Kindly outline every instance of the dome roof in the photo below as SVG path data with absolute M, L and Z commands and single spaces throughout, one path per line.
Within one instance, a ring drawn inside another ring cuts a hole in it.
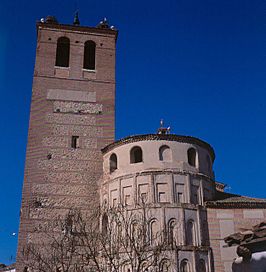
M 168 141 L 174 141 L 182 143 L 196 144 L 197 145 L 208 150 L 210 153 L 213 162 L 215 158 L 215 154 L 214 150 L 211 145 L 197 138 L 190 136 L 184 136 L 172 134 L 143 134 L 145 135 L 140 135 L 130 136 L 123 138 L 108 145 L 102 149 L 102 153 L 104 154 L 110 151 L 114 148 L 125 144 L 142 141 L 161 141 L 159 140 Z

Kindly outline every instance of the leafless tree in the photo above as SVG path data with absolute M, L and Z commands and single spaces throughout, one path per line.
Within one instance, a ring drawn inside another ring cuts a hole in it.
M 166 230 L 152 230 L 152 219 L 150 207 L 144 203 L 136 207 L 132 208 L 122 205 L 112 208 L 102 207 L 95 211 L 89 217 L 83 217 L 81 212 L 77 210 L 70 210 L 64 219 L 58 218 L 41 230 L 42 237 L 41 241 L 32 240 L 24 250 L 25 265 L 32 271 L 45 272 L 87 272 L 91 271 L 100 272 L 133 272 L 156 271 L 175 271 L 167 268 L 170 264 L 162 261 L 168 258 L 169 249 L 173 251 L 173 245 L 169 246 L 169 238 Z

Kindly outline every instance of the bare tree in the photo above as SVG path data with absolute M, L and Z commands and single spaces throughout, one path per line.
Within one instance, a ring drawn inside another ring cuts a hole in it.
M 33 271 L 48 272 L 86 272 L 90 271 L 101 272 L 130 272 L 157 271 L 175 271 L 167 268 L 170 264 L 162 261 L 169 257 L 169 250 L 173 250 L 173 245 L 169 246 L 169 238 L 166 230 L 152 229 L 152 217 L 150 207 L 144 203 L 137 207 L 131 208 L 122 205 L 112 208 L 102 207 L 95 211 L 85 220 L 80 211 L 76 210 L 70 210 L 64 219 L 58 218 L 42 230 L 43 241 L 31 241 L 24 250 L 24 256 L 26 265 Z

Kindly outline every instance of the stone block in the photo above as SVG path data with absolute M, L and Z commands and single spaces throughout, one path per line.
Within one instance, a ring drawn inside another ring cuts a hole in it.
M 102 113 L 103 107 L 103 105 L 101 104 L 87 103 L 75 102 L 71 102 L 55 101 L 53 105 L 54 107 L 54 112 L 69 113 L 73 113 L 92 114 L 98 114 Z
M 57 124 L 65 124 L 84 125 L 95 125 L 96 123 L 96 118 L 95 116 L 81 115 L 65 114 L 56 113 L 52 114 L 47 114 L 46 116 L 46 120 L 48 123 Z
M 244 210 L 243 213 L 245 219 L 254 219 L 258 218 L 263 219 L 264 217 L 264 215 L 263 210 L 257 210 L 251 209 L 253 210 Z
M 73 90 L 57 89 L 49 89 L 47 93 L 47 99 L 50 100 L 62 100 L 69 101 L 88 102 L 96 102 L 96 92 L 82 91 Z

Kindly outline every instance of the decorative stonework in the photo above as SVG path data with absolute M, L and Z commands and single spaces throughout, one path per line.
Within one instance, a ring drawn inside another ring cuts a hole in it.
M 54 104 L 54 112 L 68 113 L 81 114 L 101 114 L 103 110 L 103 106 L 101 104 L 83 103 L 75 102 L 71 102 L 55 101 Z

